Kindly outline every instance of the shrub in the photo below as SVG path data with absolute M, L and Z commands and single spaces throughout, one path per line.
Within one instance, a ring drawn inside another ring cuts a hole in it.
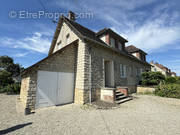
M 165 80 L 165 77 L 162 73 L 158 72 L 146 72 L 142 73 L 142 84 L 145 85 L 158 85 L 161 81 Z
M 4 86 L 4 91 L 8 94 L 16 94 L 20 93 L 20 85 L 21 87 L 20 83 L 14 83 L 12 84 L 8 84 L 5 88 Z
M 178 84 L 163 84 L 161 85 L 160 85 L 156 88 L 155 92 L 155 96 L 156 95 L 164 97 L 177 98 L 179 98 L 180 100 L 180 85 Z
M 176 83 L 177 81 L 178 80 L 174 77 L 167 77 L 165 81 L 167 83 Z

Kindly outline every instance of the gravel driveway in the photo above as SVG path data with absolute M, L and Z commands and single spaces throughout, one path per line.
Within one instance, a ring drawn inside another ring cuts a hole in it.
M 133 100 L 120 105 L 120 107 L 116 109 L 105 110 L 87 109 L 85 110 L 81 107 L 77 105 L 67 105 L 56 107 L 50 107 L 42 109 L 37 110 L 36 113 L 26 116 L 16 111 L 16 105 L 17 95 L 8 95 L 0 94 L 0 134 L 7 133 L 5 134 L 22 135 L 85 135 L 147 135 L 180 135 L 180 100 L 176 99 L 171 99 L 145 95 L 135 95 L 135 98 Z

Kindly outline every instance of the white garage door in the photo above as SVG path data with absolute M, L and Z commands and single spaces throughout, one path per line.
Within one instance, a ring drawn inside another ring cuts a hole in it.
M 56 72 L 42 71 L 38 71 L 37 87 L 36 102 L 36 108 L 44 107 L 49 106 L 64 104 L 73 102 L 74 86 L 74 74 L 72 73 Z

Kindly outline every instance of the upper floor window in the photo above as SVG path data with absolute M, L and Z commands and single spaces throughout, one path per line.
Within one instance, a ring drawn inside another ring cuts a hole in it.
M 145 55 L 141 53 L 140 54 L 140 59 L 143 61 L 145 61 Z
M 61 47 L 61 42 L 60 40 L 57 44 L 57 49 L 58 51 Z
M 69 44 L 70 42 L 70 34 L 67 34 L 66 37 L 66 44 Z
M 118 42 L 118 49 L 121 50 L 122 50 L 122 46 L 121 42 Z
M 113 47 L 115 47 L 115 39 L 114 38 L 110 38 L 110 45 Z
M 120 64 L 120 76 L 124 78 L 125 76 L 126 78 L 126 65 L 124 65 Z

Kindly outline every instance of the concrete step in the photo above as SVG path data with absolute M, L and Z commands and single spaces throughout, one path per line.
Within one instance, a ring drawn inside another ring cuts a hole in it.
M 114 102 L 118 104 L 119 104 L 129 101 L 133 99 L 132 97 L 128 97 L 117 101 Z
M 117 96 L 116 98 L 116 102 L 117 100 L 121 100 L 128 97 L 124 95 L 124 94 L 120 96 Z
M 117 93 L 115 93 L 116 98 L 118 96 L 120 96 L 125 95 L 123 93 L 119 92 Z

